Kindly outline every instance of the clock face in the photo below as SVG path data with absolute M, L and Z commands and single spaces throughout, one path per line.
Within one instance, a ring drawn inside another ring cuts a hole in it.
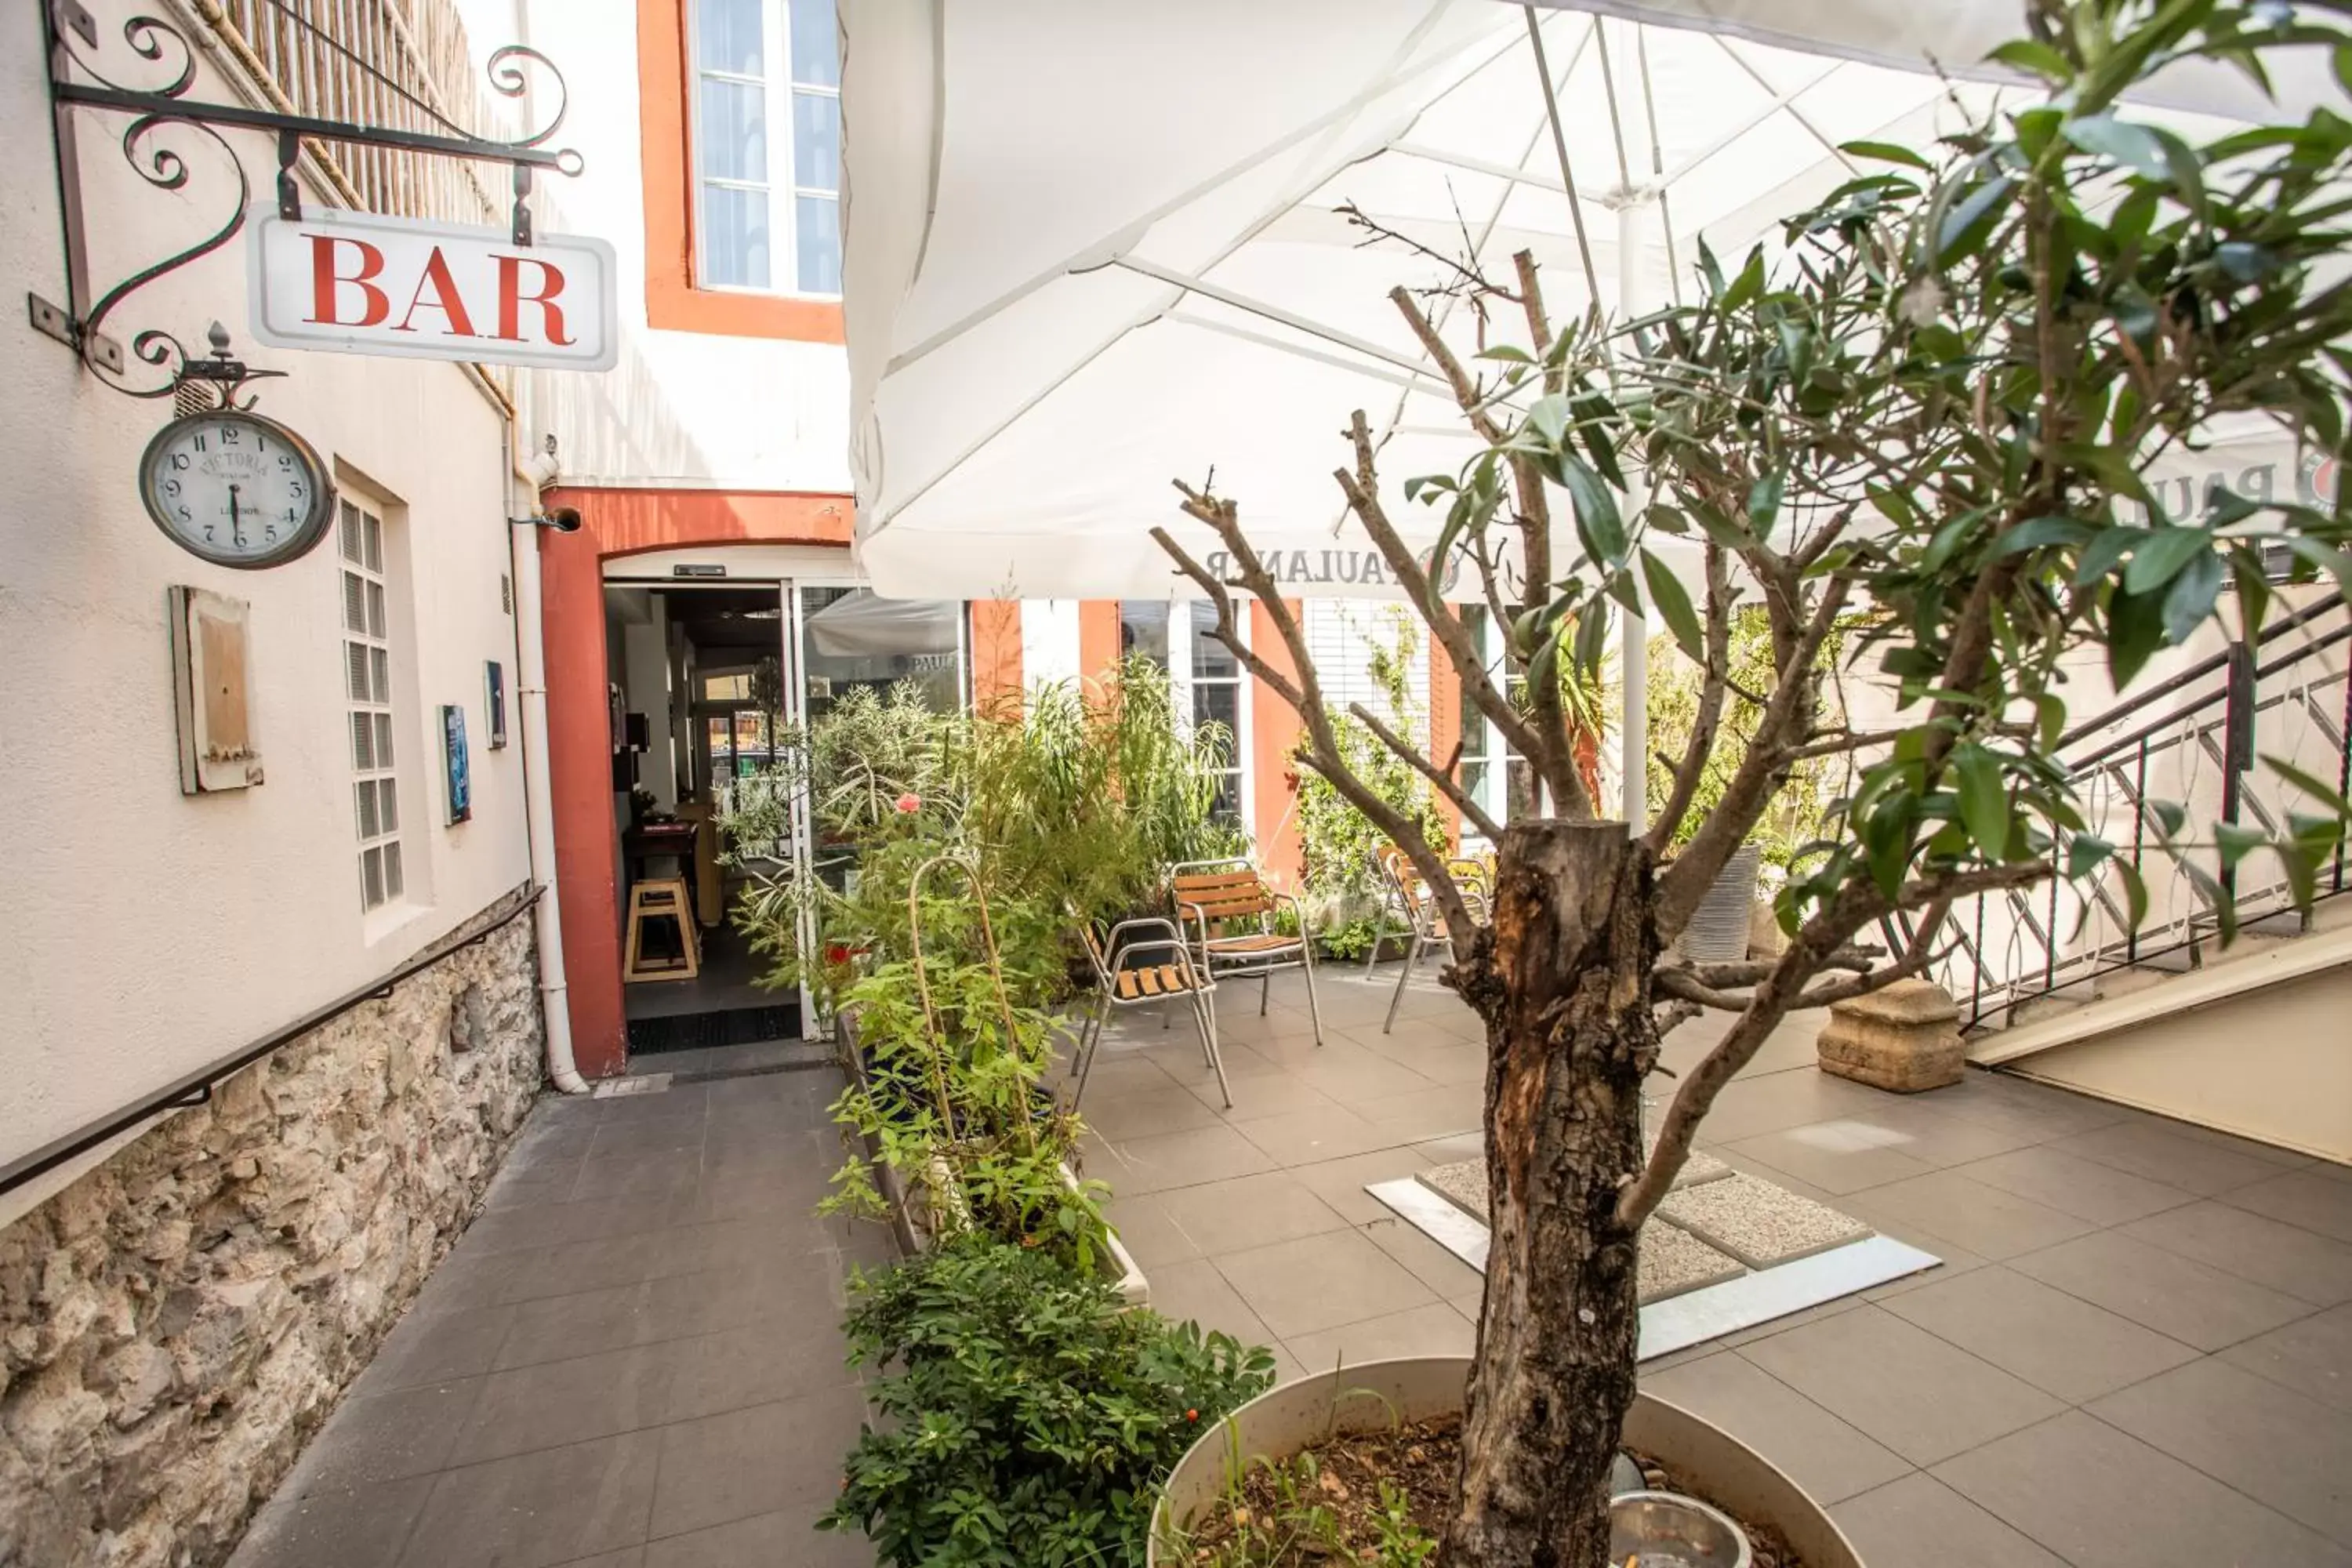
M 152 439 L 141 466 L 142 496 L 152 518 L 177 543 L 207 561 L 230 567 L 255 568 L 281 564 L 308 552 L 322 537 L 332 516 L 333 489 L 314 450 L 301 437 L 274 422 L 239 410 L 212 410 L 173 420 Z

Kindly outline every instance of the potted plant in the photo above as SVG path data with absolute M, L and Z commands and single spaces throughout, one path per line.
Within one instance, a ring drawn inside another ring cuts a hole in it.
M 1607 1473 L 1635 1397 L 1635 1243 L 1716 1099 L 1789 1012 L 1867 994 L 1927 965 L 1957 901 L 2086 874 L 2116 857 L 2084 827 L 2076 784 L 2058 761 L 2068 655 L 2102 656 L 2117 690 L 2211 617 L 2234 583 L 2237 621 L 2256 626 L 2267 613 L 2266 543 L 2310 574 L 2352 578 L 2342 517 L 2275 497 L 2216 494 L 2201 517 L 2166 516 L 2141 474 L 2150 461 L 2232 413 L 2270 419 L 2315 453 L 2341 457 L 2347 400 L 2333 356 L 2352 328 L 2352 291 L 2336 282 L 2336 189 L 2352 169 L 2352 126 L 2331 112 L 2197 146 L 2118 113 L 2120 94 L 2183 58 L 2243 69 L 2274 44 L 2352 46 L 2338 26 L 2230 0 L 2042 0 L 2002 59 L 2049 88 L 1929 153 L 1866 142 L 1847 149 L 1864 172 L 1792 220 L 1779 265 L 1759 248 L 1728 274 L 1702 250 L 1696 300 L 1636 324 L 1553 319 L 1530 254 L 1499 284 L 1463 262 L 1453 289 L 1523 317 L 1526 336 L 1466 361 L 1405 287 L 1391 297 L 1452 387 L 1483 449 L 1457 473 L 1411 478 L 1404 495 L 1445 510 L 1439 551 L 1510 627 L 1501 668 L 1491 669 L 1388 514 L 1374 426 L 1357 412 L 1340 495 L 1462 676 L 1471 700 L 1539 778 L 1552 815 L 1503 824 L 1393 730 L 1374 736 L 1500 848 L 1492 921 L 1482 926 L 1447 875 L 1444 848 L 1352 766 L 1297 619 L 1241 520 L 1247 500 L 1179 482 L 1186 512 L 1214 532 L 1227 565 L 1212 573 L 1162 529 L 1159 542 L 1219 608 L 1218 637 L 1303 720 L 1300 760 L 1411 855 L 1438 900 L 1458 955 L 1446 975 L 1486 1024 L 1491 1239 L 1477 1354 L 1466 1385 L 1459 1474 L 1439 1529 L 1447 1568 L 1601 1567 L 1610 1553 Z M 1580 773 L 1555 672 L 1598 669 L 1612 602 L 1654 611 L 1704 674 L 1696 724 L 1645 831 L 1611 822 Z M 1664 958 L 1726 866 L 1770 816 L 1795 762 L 1850 756 L 1855 776 L 1775 898 L 1787 946 L 1775 959 L 1697 966 Z M 1744 597 L 1765 615 L 1774 673 L 1719 798 L 1673 858 L 1729 692 L 1732 613 Z M 2352 810 L 2332 784 L 2273 762 L 2311 806 L 2275 835 L 2225 824 L 2199 848 L 2222 869 L 2261 847 L 2279 856 L 2305 898 Z M 1862 732 L 1832 719 L 1821 699 L 1820 650 L 1853 612 L 1870 616 L 1853 646 L 1895 685 L 1896 725 Z M 1710 1008 L 1731 1016 L 1718 1043 L 1684 1074 L 1651 1156 L 1641 1139 L 1641 1091 L 1668 1028 Z M 1236 627 L 1236 589 L 1275 635 L 1255 648 Z M 1695 596 L 1661 553 L 1669 536 L 1698 562 Z M 2208 894 L 2229 920 L 2225 879 L 2199 868 Z M 2185 813 L 2163 811 L 2162 836 L 2184 847 Z M 1646 500 L 1627 505 L 1626 463 L 1643 470 Z M 2119 860 L 2137 921 L 2146 893 Z M 1868 946 L 1883 929 L 1906 933 L 1889 952 Z
M 1192 1443 L 1170 1473 L 1152 1520 L 1148 1568 L 1197 1564 L 1195 1532 L 1202 1522 L 1223 1511 L 1222 1524 L 1231 1528 L 1233 1503 L 1247 1468 L 1269 1456 L 1293 1456 L 1349 1436 L 1383 1433 L 1402 1426 L 1460 1415 L 1472 1363 L 1466 1356 L 1393 1359 L 1311 1374 L 1251 1398 Z M 1862 1568 L 1860 1560 L 1826 1510 L 1761 1456 L 1711 1424 L 1664 1400 L 1639 1394 L 1626 1415 L 1621 1441 L 1676 1475 L 1705 1476 L 1711 1500 L 1748 1530 L 1766 1530 L 1790 1547 L 1809 1568 Z M 1405 1568 L 1418 1555 L 1419 1536 L 1398 1521 L 1385 1521 L 1396 1546 L 1392 1561 L 1377 1562 L 1372 1568 Z M 1278 1518 L 1260 1521 L 1260 1536 L 1273 1537 L 1295 1526 Z M 1234 1563 L 1251 1561 L 1246 1543 L 1227 1553 Z M 1328 1496 L 1312 1488 L 1313 1504 L 1328 1505 Z

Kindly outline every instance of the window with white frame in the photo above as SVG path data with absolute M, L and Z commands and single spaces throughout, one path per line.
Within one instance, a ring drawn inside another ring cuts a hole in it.
M 1216 607 L 1206 600 L 1181 603 L 1122 601 L 1120 605 L 1122 653 L 1146 657 L 1170 672 L 1179 711 L 1196 726 L 1212 722 L 1222 726 L 1229 741 L 1220 774 L 1214 815 L 1248 830 L 1252 801 L 1248 767 L 1248 710 L 1244 673 L 1234 652 L 1211 634 L 1217 623 Z M 1247 622 L 1241 623 L 1245 641 Z
M 346 498 L 340 504 L 339 542 L 344 678 L 362 910 L 371 910 L 401 899 L 404 891 L 394 739 L 384 525 L 379 517 Z
M 835 0 L 693 0 L 691 48 L 695 66 L 693 117 L 698 222 L 696 247 L 698 277 L 702 286 L 828 297 L 841 292 L 839 55 Z
M 1538 808 L 1536 777 L 1528 761 L 1509 747 L 1501 731 L 1475 705 L 1468 673 L 1463 672 L 1461 699 L 1462 748 L 1458 776 L 1466 793 L 1496 819 L 1506 823 L 1533 816 Z M 1458 612 L 1480 653 L 1489 678 L 1501 674 L 1506 699 L 1516 707 L 1522 700 L 1524 676 L 1504 658 L 1503 631 L 1483 605 L 1465 605 Z

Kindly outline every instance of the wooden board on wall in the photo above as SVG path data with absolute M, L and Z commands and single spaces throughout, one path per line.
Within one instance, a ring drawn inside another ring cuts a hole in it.
M 173 586 L 167 590 L 182 791 L 190 795 L 240 789 L 262 784 L 265 776 L 254 726 L 248 603 L 194 587 Z

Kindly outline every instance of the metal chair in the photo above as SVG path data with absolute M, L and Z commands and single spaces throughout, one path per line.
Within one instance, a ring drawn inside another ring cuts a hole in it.
M 1383 1025 L 1383 1034 L 1392 1033 L 1394 1020 L 1409 981 L 1424 949 L 1442 943 L 1452 949 L 1452 936 L 1439 907 L 1408 855 L 1395 845 L 1385 845 L 1374 854 L 1391 904 L 1403 910 L 1412 938 Z M 1489 918 L 1491 871 L 1485 860 L 1459 856 L 1447 860 L 1448 868 L 1474 918 L 1483 923 Z
M 1171 891 L 1180 921 L 1184 921 L 1199 963 L 1213 981 L 1230 977 L 1261 977 L 1261 1016 L 1267 1012 L 1273 972 L 1297 967 L 1304 974 L 1316 1045 L 1324 1044 L 1314 973 L 1313 947 L 1297 899 L 1273 890 L 1251 860 L 1234 858 L 1180 864 L 1171 870 Z M 1295 929 L 1288 933 L 1276 929 L 1276 916 L 1285 905 L 1290 910 Z
M 1077 1070 L 1068 1109 L 1077 1110 L 1110 1011 L 1151 1004 L 1171 1005 L 1180 997 L 1191 1005 L 1207 1063 L 1215 1073 L 1226 1109 L 1234 1105 L 1216 1041 L 1213 1001 L 1213 975 L 1198 964 L 1175 923 L 1162 917 L 1143 917 L 1118 922 L 1099 937 L 1091 924 L 1082 926 L 1083 942 L 1097 981 L 1097 1003 L 1082 1026 L 1076 1059 Z M 1160 961 L 1137 963 L 1134 959 L 1158 954 Z

